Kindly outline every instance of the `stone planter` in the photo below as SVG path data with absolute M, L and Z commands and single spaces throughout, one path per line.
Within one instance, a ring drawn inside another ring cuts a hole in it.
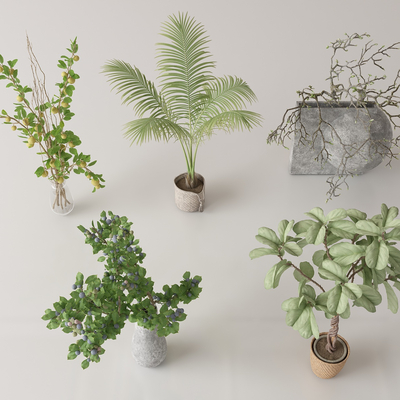
M 156 367 L 164 361 L 167 353 L 167 343 L 165 337 L 158 337 L 156 329 L 152 331 L 137 325 L 136 325 L 132 340 L 132 356 L 139 365 L 145 367 Z
M 342 369 L 347 361 L 350 354 L 350 348 L 347 342 L 344 338 L 339 335 L 337 339 L 337 344 L 342 346 L 343 351 L 337 350 L 340 353 L 330 359 L 325 359 L 322 355 L 318 353 L 318 344 L 322 339 L 326 341 L 326 337 L 327 333 L 323 332 L 324 333 L 320 333 L 320 337 L 317 341 L 314 337 L 311 342 L 310 357 L 311 367 L 314 374 L 320 378 L 324 379 L 328 379 L 332 378 L 338 374 Z
M 175 202 L 178 208 L 183 211 L 190 212 L 202 212 L 204 208 L 205 198 L 205 181 L 202 175 L 195 173 L 197 179 L 202 183 L 202 187 L 198 189 L 194 189 L 190 191 L 181 189 L 183 185 L 180 185 L 180 181 L 184 180 L 186 174 L 181 174 L 174 179 L 175 189 Z
M 321 136 L 315 140 L 314 147 L 302 144 L 299 140 L 299 134 L 295 134 L 290 160 L 290 174 L 325 174 L 334 175 L 341 171 L 344 152 L 343 143 L 353 156 L 346 160 L 346 170 L 353 174 L 362 174 L 382 163 L 383 158 L 382 154 L 388 153 L 382 146 L 388 145 L 393 136 L 391 124 L 386 115 L 373 103 L 367 103 L 366 108 L 350 107 L 350 102 L 342 102 L 338 104 L 320 103 L 321 111 L 321 117 L 327 124 L 323 124 L 321 128 L 324 139 L 333 143 L 326 146 L 327 151 L 331 154 L 330 160 L 324 164 L 314 160 L 323 148 L 323 142 Z M 317 130 L 320 122 L 319 111 L 316 103 L 310 102 L 300 112 L 301 122 L 306 132 L 311 135 Z M 327 123 L 331 125 L 335 130 L 340 139 L 332 135 L 332 129 Z M 368 138 L 373 140 L 362 147 L 362 145 Z M 300 128 L 300 123 L 296 125 Z

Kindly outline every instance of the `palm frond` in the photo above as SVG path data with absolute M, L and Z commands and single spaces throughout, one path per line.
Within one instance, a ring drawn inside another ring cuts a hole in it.
M 152 82 L 146 79 L 145 75 L 141 73 L 139 69 L 123 61 L 117 60 L 111 60 L 104 65 L 102 72 L 108 76 L 108 81 L 113 85 L 112 90 L 116 89 L 118 93 L 122 93 L 123 104 L 128 104 L 135 103 L 133 108 L 135 113 L 140 117 L 146 112 L 150 112 L 152 116 L 158 117 L 162 115 L 168 115 L 168 110 L 165 103 Z
M 196 130 L 196 136 L 201 137 L 205 135 L 210 136 L 213 134 L 216 129 L 220 129 L 226 132 L 230 132 L 234 130 L 250 130 L 256 126 L 261 126 L 262 118 L 260 114 L 246 110 L 230 110 L 218 114 L 210 118 L 204 122 Z
M 225 76 L 220 78 L 217 78 L 206 87 L 204 88 L 206 95 L 203 104 L 203 109 L 201 114 L 201 118 L 209 118 L 218 115 L 219 113 L 231 110 L 246 108 L 246 102 L 252 103 L 252 102 L 257 100 L 256 96 L 246 82 L 239 77 Z
M 215 63 L 209 60 L 211 56 L 208 50 L 207 44 L 209 41 L 203 26 L 190 17 L 186 14 L 179 13 L 178 16 L 170 16 L 170 21 L 163 24 L 161 35 L 171 40 L 171 43 L 158 43 L 158 68 L 160 72 L 162 91 L 163 95 L 171 101 L 174 105 L 174 112 L 179 113 L 182 118 L 191 118 L 195 103 L 198 99 L 197 94 L 203 90 L 203 86 L 214 79 L 213 75 L 210 73 L 210 69 L 215 67 Z
M 168 141 L 172 138 L 180 140 L 185 140 L 189 134 L 185 128 L 173 122 L 166 118 L 162 118 L 151 116 L 150 117 L 137 119 L 125 124 L 125 131 L 124 135 L 131 140 L 131 145 L 134 143 L 140 144 L 153 140 L 159 141 L 161 140 Z

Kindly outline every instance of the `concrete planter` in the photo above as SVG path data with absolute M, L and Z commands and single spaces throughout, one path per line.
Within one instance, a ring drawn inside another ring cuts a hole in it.
M 132 339 L 132 356 L 139 365 L 145 367 L 156 367 L 164 361 L 167 353 L 167 343 L 165 337 L 158 337 L 156 329 L 152 331 L 137 325 Z
M 351 154 L 353 154 L 346 162 L 346 170 L 353 174 L 362 174 L 382 163 L 383 157 L 380 153 L 388 153 L 381 147 L 392 140 L 393 134 L 391 124 L 386 115 L 372 103 L 367 103 L 367 111 L 363 108 L 350 107 L 350 102 L 342 102 L 338 105 L 334 104 L 320 103 L 322 119 L 328 123 L 321 126 L 323 137 L 328 141 L 333 141 L 332 145 L 327 145 L 326 149 L 331 155 L 330 160 L 324 164 L 314 160 L 323 148 L 323 142 L 321 137 L 317 138 L 313 148 L 299 142 L 299 134 L 295 134 L 290 160 L 290 174 L 326 174 L 333 175 L 341 170 L 344 153 L 343 143 L 348 150 L 352 144 Z M 310 108 L 303 107 L 300 112 L 300 120 L 306 132 L 311 135 L 317 130 L 320 122 L 319 111 L 315 102 L 306 103 Z M 335 130 L 340 138 L 332 137 L 332 130 L 329 123 Z M 373 140 L 360 149 L 361 144 L 369 139 Z M 380 149 L 377 154 L 376 147 Z M 297 125 L 300 130 L 300 122 Z
M 204 208 L 205 198 L 205 180 L 203 176 L 196 173 L 196 178 L 203 184 L 202 189 L 198 193 L 181 189 L 178 182 L 184 179 L 186 174 L 181 174 L 174 179 L 175 191 L 175 202 L 178 208 L 183 211 L 188 212 L 202 212 Z
M 342 343 L 345 350 L 342 356 L 335 360 L 328 360 L 319 355 L 317 351 L 317 342 L 323 338 L 328 334 L 325 332 L 320 333 L 320 337 L 317 341 L 314 337 L 311 342 L 310 357 L 310 361 L 312 370 L 317 377 L 324 379 L 328 379 L 332 378 L 338 374 L 342 369 L 347 361 L 350 355 L 350 349 L 349 345 L 345 339 L 339 335 L 338 336 L 337 340 Z

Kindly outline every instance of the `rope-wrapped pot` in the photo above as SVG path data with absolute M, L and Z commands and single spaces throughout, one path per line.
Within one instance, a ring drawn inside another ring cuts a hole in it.
M 347 352 L 342 360 L 335 361 L 323 360 L 318 357 L 315 353 L 315 348 L 314 343 L 317 341 L 314 337 L 311 342 L 310 357 L 311 367 L 314 374 L 320 378 L 324 379 L 328 379 L 332 378 L 338 374 L 342 369 L 347 361 L 350 354 L 350 348 L 348 343 L 342 336 L 338 335 L 337 339 L 343 343 L 347 350 Z M 325 332 L 320 333 L 320 338 L 328 334 Z
M 174 179 L 175 189 L 175 202 L 178 208 L 183 211 L 190 212 L 202 212 L 204 208 L 205 198 L 205 181 L 203 176 L 196 173 L 195 175 L 198 180 L 202 182 L 203 187 L 199 193 L 194 192 L 180 189 L 177 184 L 180 180 L 185 179 L 185 174 L 181 174 Z

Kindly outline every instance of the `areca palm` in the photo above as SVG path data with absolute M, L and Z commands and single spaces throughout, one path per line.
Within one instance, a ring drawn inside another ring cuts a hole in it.
M 157 44 L 158 67 L 160 83 L 158 91 L 153 82 L 149 81 L 138 68 L 120 60 L 109 60 L 102 69 L 114 89 L 120 93 L 124 104 L 133 104 L 133 110 L 138 118 L 125 124 L 125 135 L 134 143 L 140 144 L 152 139 L 168 141 L 174 139 L 180 142 L 185 156 L 187 167 L 186 185 L 188 189 L 196 187 L 195 165 L 198 147 L 205 138 L 209 137 L 219 129 L 229 132 L 235 129 L 248 130 L 260 124 L 261 116 L 257 113 L 245 110 L 246 102 L 251 103 L 256 100 L 256 96 L 245 81 L 238 77 L 226 76 L 218 78 L 212 75 L 211 70 L 216 67 L 208 48 L 208 39 L 204 27 L 186 14 L 179 13 L 177 16 L 173 15 L 163 24 L 161 34 L 170 41 Z

